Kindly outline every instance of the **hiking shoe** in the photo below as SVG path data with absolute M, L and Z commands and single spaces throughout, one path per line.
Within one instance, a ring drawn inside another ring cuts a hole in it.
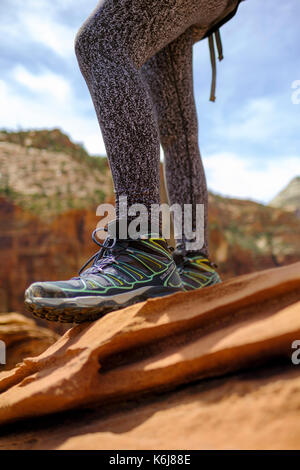
M 201 254 L 186 253 L 185 249 L 177 248 L 173 253 L 173 258 L 177 266 L 177 269 L 182 281 L 183 286 L 186 291 L 198 289 L 220 283 L 221 281 L 219 274 L 216 271 L 217 266 L 208 259 L 208 258 Z
M 48 282 L 36 282 L 27 289 L 25 295 L 25 305 L 35 316 L 52 321 L 81 323 L 87 321 L 94 321 L 110 311 L 117 310 L 133 304 L 150 298 L 168 295 L 184 290 L 171 253 L 164 238 L 154 237 L 122 240 L 108 236 L 103 245 L 95 239 L 97 229 L 93 233 L 93 239 L 101 248 L 83 267 L 79 272 L 79 276 L 66 281 Z M 93 261 L 91 268 L 85 269 L 88 264 Z

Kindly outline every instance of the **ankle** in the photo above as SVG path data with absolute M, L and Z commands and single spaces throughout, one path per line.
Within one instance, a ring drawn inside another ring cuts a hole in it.
M 182 241 L 178 241 L 176 244 L 176 246 L 175 251 L 182 254 L 183 256 L 192 257 L 198 256 L 201 257 L 208 259 L 209 259 L 209 254 L 207 249 L 195 250 L 190 250 L 186 249 L 185 243 Z
M 117 218 L 108 222 L 106 226 L 101 229 L 106 232 L 108 237 L 113 239 L 115 238 L 119 240 L 134 240 L 141 239 L 158 238 L 162 238 L 160 227 L 155 225 L 154 228 L 157 231 L 151 230 L 151 225 L 149 221 L 144 219 L 139 221 L 136 219 L 128 217 L 130 218 Z

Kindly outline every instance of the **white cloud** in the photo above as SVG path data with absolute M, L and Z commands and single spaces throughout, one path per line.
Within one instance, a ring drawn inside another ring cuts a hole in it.
M 92 154 L 104 154 L 106 153 L 104 144 L 96 116 L 91 118 L 87 117 L 83 117 L 80 111 L 75 111 L 79 104 L 77 99 L 76 102 L 70 93 L 61 100 L 53 99 L 53 95 L 46 93 L 37 93 L 36 98 L 33 98 L 16 90 L 9 84 L 0 79 L 0 127 L 12 129 L 20 128 L 21 125 L 24 129 L 31 128 L 37 129 L 58 127 L 69 134 L 75 142 L 83 142 L 88 151 Z M 25 74 L 26 80 L 29 76 Z
M 257 141 L 273 135 L 277 132 L 279 123 L 276 111 L 276 104 L 274 100 L 263 98 L 248 101 L 246 105 L 242 107 L 232 121 L 224 130 L 227 136 L 233 139 L 237 138 Z
M 74 40 L 78 27 L 72 27 L 62 20 L 57 18 L 58 8 L 65 9 L 67 15 L 67 9 L 74 8 L 74 4 L 61 0 L 59 7 L 54 0 L 26 0 L 26 8 L 23 0 L 12 0 L 12 3 L 7 10 L 7 16 L 1 24 L 0 29 L 1 36 L 9 38 L 18 44 L 19 41 L 30 42 L 34 48 L 34 44 L 42 44 L 66 60 L 74 55 Z
M 246 199 L 250 199 L 266 203 L 270 201 L 273 197 L 287 185 L 291 179 L 300 173 L 300 156 L 283 156 L 279 159 L 269 160 L 261 165 L 257 165 L 257 161 L 239 157 L 239 156 L 233 153 L 217 153 L 204 158 L 204 164 L 207 176 L 208 185 L 211 190 L 217 193 L 234 197 Z
M 296 129 L 295 114 L 295 110 L 290 108 L 290 102 L 286 108 L 282 108 L 282 98 L 274 94 L 271 98 L 259 98 L 247 100 L 245 104 L 240 106 L 239 110 L 235 112 L 222 113 L 217 123 L 216 132 L 220 137 L 233 140 L 243 140 L 247 145 L 277 141 L 282 136 L 287 136 L 291 132 Z
M 207 42 L 196 44 L 194 57 L 196 98 L 198 102 L 204 146 L 212 149 L 204 160 L 209 187 L 216 192 L 242 198 L 250 198 L 266 202 L 285 186 L 294 175 L 299 174 L 300 157 L 296 156 L 278 157 L 271 161 L 268 156 L 274 150 L 278 156 L 278 149 L 286 149 L 298 139 L 299 106 L 292 106 L 291 99 L 290 79 L 283 75 L 280 86 L 271 80 L 269 68 L 278 64 L 278 55 L 281 50 L 282 65 L 277 71 L 292 70 L 281 37 L 276 44 L 266 42 L 264 47 L 257 51 L 257 44 L 262 42 L 254 34 L 249 47 L 249 32 L 253 33 L 259 27 L 265 34 L 265 22 L 261 20 L 261 3 L 254 0 L 253 5 L 243 5 L 237 18 L 224 27 L 226 43 L 226 60 L 218 69 L 218 100 L 215 106 L 207 102 L 211 75 Z M 8 22 L 3 21 L 0 30 L 2 38 L 6 39 L 19 50 L 23 40 L 28 47 L 24 47 L 24 53 L 28 55 L 28 62 L 32 64 L 35 49 L 41 43 L 56 54 L 51 54 L 50 68 L 56 55 L 59 64 L 62 59 L 68 64 L 65 69 L 74 71 L 65 78 L 56 71 L 45 70 L 37 76 L 20 64 L 27 64 L 27 57 L 16 54 L 17 60 L 9 78 L 5 82 L 0 80 L 0 127 L 16 128 L 20 125 L 25 128 L 48 128 L 59 127 L 69 133 L 73 140 L 83 142 L 90 153 L 105 154 L 105 147 L 91 101 L 87 93 L 83 99 L 73 93 L 71 83 L 76 83 L 77 90 L 79 73 L 75 77 L 74 36 L 80 24 L 72 27 L 67 22 L 75 23 L 71 19 L 75 0 L 26 0 L 26 9 L 23 0 L 7 0 L 10 4 Z M 78 23 L 84 20 L 96 4 L 96 0 L 77 0 L 76 5 Z M 211 153 L 218 149 L 236 149 L 240 147 L 247 150 L 247 157 L 237 153 Z M 253 78 L 253 89 L 242 89 L 243 79 L 247 75 Z M 16 87 L 16 81 L 30 90 L 30 96 L 20 91 L 20 87 Z M 278 15 L 276 30 L 287 21 Z M 262 94 L 260 83 L 265 87 L 264 98 L 253 98 Z M 257 92 L 254 83 L 255 75 L 258 71 Z M 297 154 L 296 144 L 292 147 L 291 155 Z M 246 60 L 242 58 L 241 51 L 246 51 Z M 37 70 L 41 70 L 41 63 L 37 62 Z M 258 153 L 262 154 L 262 160 L 257 160 Z M 257 69 L 253 69 L 251 63 L 257 64 Z M 265 12 L 270 11 L 271 6 L 265 8 Z
M 76 33 L 73 29 L 55 21 L 47 11 L 34 12 L 30 11 L 22 15 L 22 19 L 21 24 L 24 29 L 24 33 L 37 43 L 42 43 L 53 50 L 57 54 L 63 57 L 71 57 L 74 53 L 74 38 Z
M 88 95 L 83 99 L 76 97 L 71 86 L 70 77 L 63 76 L 49 69 L 44 69 L 40 74 L 34 74 L 20 63 L 16 62 L 7 79 L 0 81 L 0 127 L 15 129 L 21 127 L 25 129 L 30 128 L 50 128 L 59 127 L 70 135 L 74 141 L 83 142 L 88 151 L 93 154 L 106 154 L 104 144 L 92 103 Z M 67 15 L 69 10 L 74 9 L 74 0 L 26 0 L 26 9 L 23 0 L 13 0 L 8 10 L 9 21 L 4 21 L 0 27 L 1 36 L 9 38 L 12 44 L 18 45 L 21 41 L 30 44 L 34 55 L 34 48 L 42 43 L 65 61 L 69 62 L 69 66 L 78 72 L 74 50 L 74 40 L 77 30 L 82 22 L 95 4 L 93 0 L 78 0 L 76 6 L 82 13 L 82 20 L 78 19 L 80 24 L 73 27 L 64 22 L 63 11 Z M 22 92 L 15 86 L 16 82 L 27 88 L 30 93 Z M 38 63 L 38 70 L 42 70 Z M 83 80 L 81 85 L 85 87 Z
M 26 87 L 32 92 L 39 94 L 43 94 L 50 95 L 57 100 L 61 102 L 67 102 L 70 98 L 71 90 L 68 81 L 61 76 L 48 71 L 44 72 L 43 74 L 35 75 L 33 74 L 24 67 L 19 65 L 13 70 L 12 75 L 15 80 Z

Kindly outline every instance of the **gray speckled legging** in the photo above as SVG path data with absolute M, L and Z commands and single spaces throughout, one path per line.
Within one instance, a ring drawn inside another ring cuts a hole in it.
M 113 178 L 116 196 L 117 210 L 119 197 L 126 194 L 129 204 L 144 203 L 150 211 L 151 204 L 159 204 L 160 174 L 159 170 L 160 154 L 160 141 L 165 154 L 165 173 L 170 204 L 205 204 L 205 242 L 201 251 L 208 256 L 207 229 L 207 190 L 205 176 L 198 146 L 198 129 L 193 90 L 192 47 L 193 43 L 192 24 L 205 29 L 226 9 L 229 0 L 101 0 L 95 9 L 79 30 L 75 42 L 75 49 L 81 71 L 86 81 L 94 104 L 104 140 Z

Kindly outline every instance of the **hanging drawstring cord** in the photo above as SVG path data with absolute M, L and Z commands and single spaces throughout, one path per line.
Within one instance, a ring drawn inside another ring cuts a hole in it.
M 216 46 L 217 44 L 218 57 L 219 61 L 223 60 L 223 50 L 220 31 L 219 29 L 215 31 Z
M 217 70 L 216 63 L 216 58 L 214 42 L 214 34 L 218 53 L 218 57 L 219 61 L 223 60 L 223 51 L 220 33 L 219 29 L 214 33 L 213 33 L 208 37 L 210 56 L 212 68 L 212 79 L 211 86 L 210 101 L 215 102 L 216 98 L 215 94 L 216 88 L 216 74 Z

